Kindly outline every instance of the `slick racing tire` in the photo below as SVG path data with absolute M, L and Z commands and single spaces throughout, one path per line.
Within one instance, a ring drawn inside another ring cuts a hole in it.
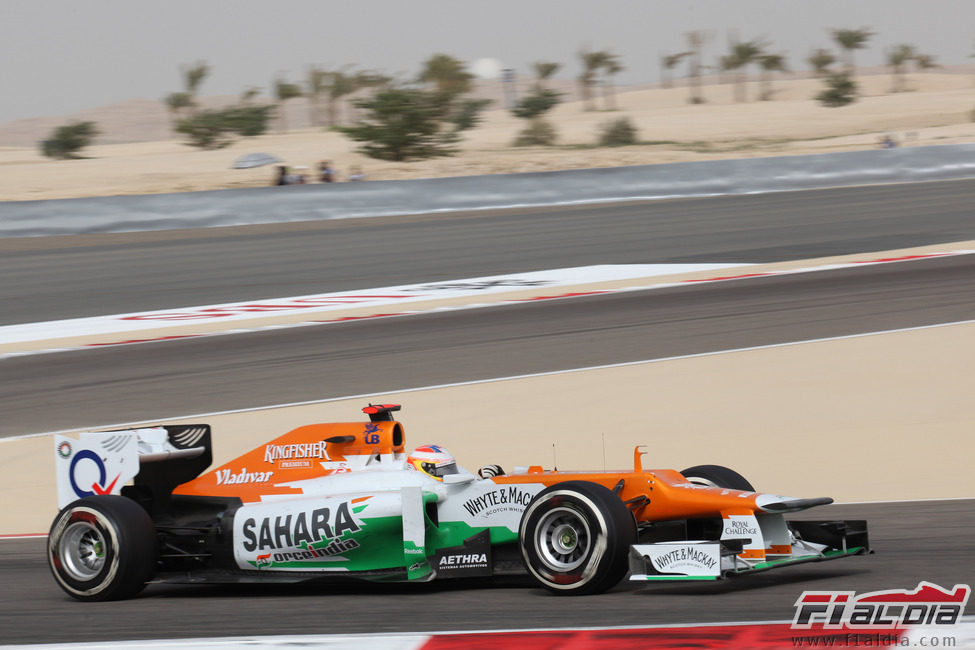
M 750 482 L 737 472 L 729 468 L 717 465 L 699 465 L 681 471 L 681 473 L 689 482 L 701 485 L 746 491 L 756 491 Z
M 84 601 L 103 601 L 127 598 L 136 595 L 152 577 L 157 557 L 157 541 L 153 523 L 146 511 L 134 501 L 125 497 L 113 495 L 100 495 L 83 498 L 70 504 L 60 511 L 52 524 L 48 539 L 48 562 L 57 583 L 71 597 Z
M 636 542 L 636 524 L 631 512 L 612 491 L 598 484 L 582 481 L 568 481 L 548 487 L 536 495 L 523 514 L 519 534 L 519 545 L 524 562 L 533 581 L 550 592 L 561 595 L 579 595 L 599 593 L 614 587 L 627 573 L 629 546 Z

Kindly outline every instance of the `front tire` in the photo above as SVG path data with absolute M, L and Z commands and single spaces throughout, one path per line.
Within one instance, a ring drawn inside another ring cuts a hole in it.
M 59 586 L 71 597 L 84 601 L 104 601 L 128 598 L 140 592 L 153 575 L 157 554 L 157 541 L 153 523 L 146 511 L 137 503 L 125 497 L 114 495 L 100 495 L 80 499 L 63 508 L 53 522 L 48 539 L 48 559 L 51 570 Z
M 519 534 L 519 546 L 529 574 L 535 582 L 552 593 L 563 595 L 578 595 L 599 593 L 614 587 L 627 572 L 629 546 L 636 542 L 636 527 L 634 517 L 616 494 L 601 485 L 583 481 L 568 481 L 548 487 L 535 496 L 523 514 Z
M 754 488 L 749 481 L 737 472 L 727 467 L 715 465 L 700 465 L 683 470 L 681 473 L 689 482 L 705 486 L 755 492 Z

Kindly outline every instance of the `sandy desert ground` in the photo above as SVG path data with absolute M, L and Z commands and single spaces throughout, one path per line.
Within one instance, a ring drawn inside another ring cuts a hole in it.
M 159 101 L 137 100 L 61 118 L 39 118 L 0 125 L 0 201 L 203 190 L 268 185 L 273 171 L 270 167 L 236 171 L 229 167 L 242 153 L 271 152 L 291 165 L 313 167 L 322 159 L 330 160 L 343 178 L 354 165 L 362 168 L 370 180 L 383 180 L 648 164 L 698 160 L 833 152 L 876 147 L 882 134 L 890 133 L 904 146 L 975 142 L 975 123 L 971 122 L 975 93 L 971 74 L 938 72 L 909 74 L 909 92 L 890 93 L 891 77 L 885 74 L 860 76 L 862 99 L 843 108 L 825 108 L 812 98 L 823 85 L 816 79 L 777 80 L 773 101 L 757 101 L 758 82 L 748 83 L 748 103 L 734 103 L 731 84 L 712 84 L 704 86 L 705 105 L 687 104 L 688 88 L 622 90 L 617 96 L 618 111 L 584 111 L 578 100 L 560 104 L 549 114 L 561 137 L 558 147 L 515 148 L 509 145 L 524 122 L 504 110 L 487 111 L 483 124 L 467 132 L 457 156 L 405 163 L 372 160 L 355 151 L 357 144 L 336 132 L 307 127 L 307 107 L 295 99 L 288 110 L 288 123 L 302 128 L 239 140 L 228 148 L 202 152 L 167 136 L 168 116 Z M 69 119 L 95 119 L 103 133 L 81 160 L 55 161 L 42 157 L 33 143 Z M 633 119 L 643 144 L 617 148 L 595 147 L 600 124 L 624 116 Z

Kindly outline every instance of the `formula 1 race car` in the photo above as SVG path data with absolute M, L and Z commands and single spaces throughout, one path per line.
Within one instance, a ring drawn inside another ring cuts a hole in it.
M 427 445 L 406 453 L 404 426 L 392 418 L 399 405 L 369 405 L 369 422 L 316 424 L 300 427 L 211 471 L 211 433 L 209 425 L 173 425 L 55 437 L 59 508 L 48 537 L 48 560 L 56 581 L 65 592 L 78 600 L 110 600 L 134 596 L 149 582 L 288 582 L 354 577 L 372 580 L 416 581 L 527 573 L 535 583 L 556 594 L 592 594 L 614 587 L 629 570 L 631 580 L 711 580 L 805 562 L 826 560 L 870 552 L 865 521 L 786 521 L 782 515 L 833 502 L 830 498 L 795 498 L 757 492 L 738 472 L 706 464 L 680 471 L 642 469 L 640 448 L 635 449 L 633 471 L 561 472 L 530 465 L 508 474 L 490 465 L 475 475 L 460 467 L 441 446 Z

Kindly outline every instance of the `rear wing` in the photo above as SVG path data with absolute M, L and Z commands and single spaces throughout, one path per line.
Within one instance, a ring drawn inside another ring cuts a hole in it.
M 121 494 L 123 486 L 133 482 L 126 492 L 152 511 L 168 500 L 173 488 L 196 477 L 212 463 L 211 432 L 209 424 L 190 425 L 170 425 L 100 432 L 83 432 L 76 438 L 60 435 L 54 435 L 58 503 L 59 509 L 78 499 L 100 494 Z

